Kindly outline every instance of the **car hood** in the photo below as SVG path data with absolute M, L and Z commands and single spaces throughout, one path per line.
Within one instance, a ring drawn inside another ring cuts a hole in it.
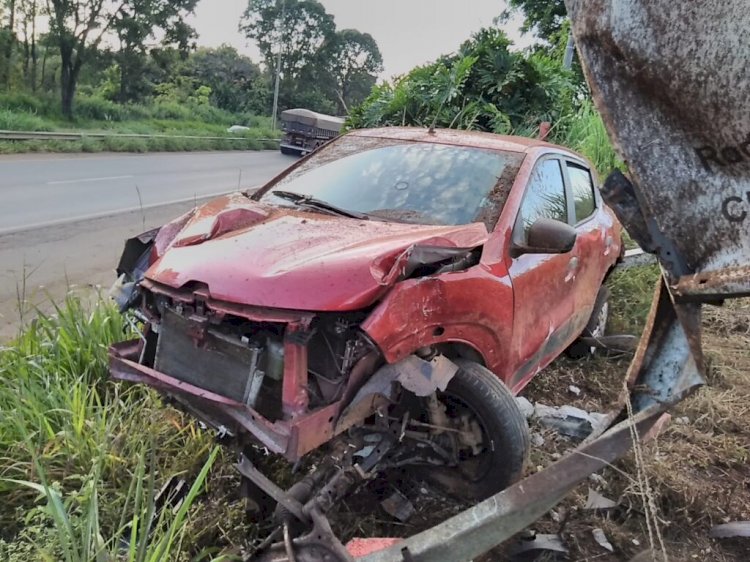
M 233 303 L 289 309 L 323 311 L 355 310 L 372 304 L 392 285 L 420 265 L 445 261 L 483 244 L 488 236 L 486 227 L 479 223 L 456 226 L 428 226 L 346 218 L 282 207 L 267 206 L 239 194 L 232 194 L 212 201 L 162 228 L 155 241 L 156 260 L 145 274 L 146 279 L 177 289 L 194 282 L 206 287 L 212 298 Z

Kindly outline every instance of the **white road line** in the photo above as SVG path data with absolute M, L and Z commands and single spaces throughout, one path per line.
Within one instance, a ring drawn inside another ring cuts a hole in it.
M 47 182 L 47 185 L 56 185 L 67 184 L 80 183 L 100 181 L 107 181 L 112 180 L 127 179 L 135 177 L 131 175 L 123 175 L 121 176 L 116 176 L 93 178 L 77 179 L 69 180 L 65 180 L 53 181 Z

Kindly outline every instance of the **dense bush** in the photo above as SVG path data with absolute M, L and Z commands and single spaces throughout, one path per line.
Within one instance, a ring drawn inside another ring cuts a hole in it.
M 369 97 L 350 113 L 349 123 L 353 128 L 393 125 L 432 126 L 484 130 L 499 133 L 530 132 L 542 121 L 555 121 L 567 112 L 572 104 L 573 86 L 568 73 L 561 69 L 559 64 L 546 58 L 540 53 L 531 54 L 509 51 L 510 42 L 500 29 L 483 29 L 461 46 L 457 54 L 442 57 L 434 63 L 416 68 L 393 83 L 385 83 L 375 88 Z

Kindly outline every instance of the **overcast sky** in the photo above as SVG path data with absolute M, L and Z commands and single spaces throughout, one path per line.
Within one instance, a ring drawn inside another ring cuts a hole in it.
M 319 0 L 334 18 L 338 29 L 354 28 L 371 34 L 377 42 L 383 56 L 385 69 L 382 78 L 405 73 L 415 66 L 435 60 L 439 55 L 453 52 L 474 32 L 483 27 L 492 25 L 492 20 L 505 9 L 505 0 Z M 256 48 L 238 32 L 238 22 L 247 5 L 247 0 L 200 0 L 192 23 L 199 33 L 199 45 L 214 47 L 226 42 L 258 62 L 260 57 Z M 505 26 L 506 31 L 517 47 L 522 48 L 530 44 L 530 37 L 522 37 L 518 31 L 520 20 L 516 19 Z

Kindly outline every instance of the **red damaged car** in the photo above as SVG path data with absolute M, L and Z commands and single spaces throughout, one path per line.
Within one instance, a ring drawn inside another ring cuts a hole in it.
M 113 346 L 110 367 L 115 378 L 149 384 L 215 429 L 243 455 L 238 467 L 253 491 L 261 490 L 279 504 L 276 514 L 280 523 L 296 520 L 299 534 L 320 523 L 320 516 L 365 479 L 405 467 L 440 487 L 465 497 L 484 498 L 520 478 L 528 450 L 527 425 L 513 398 L 533 376 L 584 335 L 602 335 L 607 315 L 606 291 L 601 285 L 621 253 L 620 227 L 602 202 L 591 167 L 581 156 L 561 147 L 530 139 L 464 131 L 390 128 L 350 132 L 307 156 L 253 194 L 234 193 L 209 202 L 159 229 L 129 241 L 119 267 L 118 296 L 124 310 L 130 308 L 144 323 L 142 338 Z M 262 447 L 293 462 L 322 447 L 326 453 L 293 488 L 284 492 L 260 473 L 253 462 Z

